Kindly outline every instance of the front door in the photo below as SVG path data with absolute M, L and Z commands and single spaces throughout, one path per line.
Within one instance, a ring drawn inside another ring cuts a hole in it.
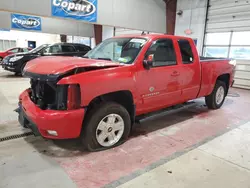
M 153 62 L 152 67 L 148 70 L 143 68 L 139 71 L 137 75 L 138 93 L 140 93 L 140 101 L 137 105 L 137 113 L 142 114 L 156 110 L 176 104 L 180 97 L 181 93 L 180 85 L 179 80 L 178 64 L 176 58 L 173 41 L 170 39 L 164 38 L 166 39 L 160 39 L 153 42 L 151 46 L 146 53 L 145 58 L 147 60 L 149 56 L 153 57 Z

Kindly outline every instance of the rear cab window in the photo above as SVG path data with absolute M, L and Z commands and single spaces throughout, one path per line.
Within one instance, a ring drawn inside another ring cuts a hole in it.
M 145 57 L 146 59 L 150 56 L 153 57 L 153 67 L 169 66 L 173 65 L 177 65 L 175 49 L 174 47 L 173 40 L 171 39 L 159 39 L 155 41 L 154 41 L 150 48 L 148 50 Z
M 178 42 L 182 58 L 182 63 L 185 64 L 189 64 L 193 63 L 194 56 L 193 53 L 192 48 L 189 41 L 184 39 L 180 39 L 179 41 L 178 39 Z

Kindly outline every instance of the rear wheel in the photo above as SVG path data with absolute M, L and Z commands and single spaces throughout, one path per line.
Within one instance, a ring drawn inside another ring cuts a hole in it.
M 210 95 L 205 98 L 206 104 L 209 109 L 216 109 L 220 108 L 223 104 L 226 96 L 226 84 L 223 82 L 219 80 L 216 83 L 216 84 L 213 91 Z
M 0 59 L 0 64 L 2 62 L 3 58 L 1 56 Z
M 131 123 L 130 116 L 126 109 L 121 105 L 113 102 L 109 102 L 96 107 L 87 115 L 86 120 L 83 126 L 83 129 L 81 137 L 82 142 L 86 149 L 90 151 L 97 151 L 111 148 L 121 144 L 128 138 L 130 131 L 131 127 Z

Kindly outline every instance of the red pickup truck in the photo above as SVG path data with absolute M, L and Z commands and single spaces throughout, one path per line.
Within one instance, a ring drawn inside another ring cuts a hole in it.
M 183 104 L 192 99 L 204 97 L 208 108 L 217 109 L 221 107 L 233 81 L 236 62 L 228 59 L 213 59 L 199 58 L 195 45 L 192 39 L 182 37 L 163 35 L 133 35 L 110 38 L 104 41 L 82 58 L 76 57 L 43 57 L 30 61 L 25 68 L 23 74 L 31 79 L 31 87 L 23 92 L 19 98 L 19 122 L 24 126 L 32 129 L 35 135 L 41 135 L 46 138 L 53 139 L 67 139 L 80 137 L 85 147 L 91 151 L 111 148 L 124 142 L 129 136 L 133 123 L 140 117 L 145 117 L 149 114 L 179 104 Z

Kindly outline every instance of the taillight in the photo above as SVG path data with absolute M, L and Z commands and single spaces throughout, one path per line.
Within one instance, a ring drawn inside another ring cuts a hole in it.
M 67 108 L 68 110 L 77 109 L 81 107 L 81 97 L 80 86 L 77 84 L 73 84 L 75 85 L 69 85 L 68 88 L 67 104 Z

